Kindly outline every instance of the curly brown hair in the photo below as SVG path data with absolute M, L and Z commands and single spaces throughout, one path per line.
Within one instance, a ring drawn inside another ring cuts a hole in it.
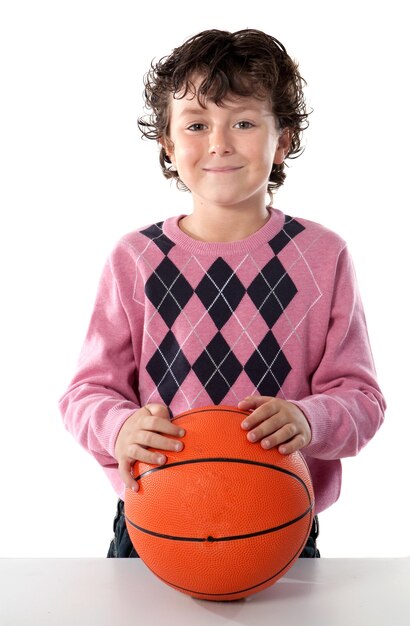
M 192 37 L 169 55 L 152 64 L 144 79 L 145 108 L 152 112 L 139 118 L 137 125 L 145 138 L 158 140 L 167 138 L 170 118 L 170 93 L 174 97 L 184 97 L 188 91 L 195 93 L 191 80 L 194 74 L 202 78 L 196 94 L 201 105 L 205 106 L 206 98 L 221 106 L 227 96 L 231 95 L 269 99 L 280 131 L 289 128 L 293 134 L 287 158 L 296 158 L 303 150 L 301 143 L 302 132 L 308 127 L 308 115 L 303 90 L 306 83 L 299 72 L 297 63 L 289 57 L 284 46 L 275 38 L 256 29 L 248 29 L 232 32 L 213 29 L 204 31 Z M 164 177 L 176 179 L 179 189 L 188 190 L 175 169 L 170 168 L 171 160 L 162 146 L 159 158 Z M 273 164 L 267 189 L 272 200 L 272 192 L 282 185 L 285 179 L 285 163 Z

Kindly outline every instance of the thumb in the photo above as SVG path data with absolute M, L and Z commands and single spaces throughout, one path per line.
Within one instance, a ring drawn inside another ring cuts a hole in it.
M 144 405 L 143 409 L 147 410 L 147 414 L 167 419 L 170 419 L 170 415 L 167 407 L 164 405 L 157 403 L 149 403 L 151 404 Z

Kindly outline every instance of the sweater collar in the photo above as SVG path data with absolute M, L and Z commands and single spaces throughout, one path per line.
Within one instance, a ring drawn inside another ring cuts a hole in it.
M 230 242 L 205 242 L 192 238 L 180 229 L 179 222 L 185 215 L 174 216 L 165 220 L 163 226 L 163 232 L 169 239 L 192 254 L 199 254 L 211 256 L 220 256 L 240 254 L 246 254 L 258 248 L 274 237 L 282 229 L 285 220 L 284 215 L 280 210 L 270 208 L 270 219 L 259 229 L 251 235 L 241 240 Z

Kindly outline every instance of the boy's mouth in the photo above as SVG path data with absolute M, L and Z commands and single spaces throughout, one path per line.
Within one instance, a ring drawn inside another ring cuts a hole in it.
M 222 167 L 215 167 L 203 168 L 205 171 L 213 173 L 228 173 L 237 171 L 243 168 L 241 167 L 243 166 L 226 166 Z

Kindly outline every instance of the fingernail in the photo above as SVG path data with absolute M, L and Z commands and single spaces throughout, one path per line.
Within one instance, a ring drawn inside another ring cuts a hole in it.
M 262 447 L 265 449 L 269 449 L 271 446 L 270 442 L 267 440 L 263 440 L 261 443 Z
M 248 439 L 252 442 L 256 441 L 256 434 L 254 433 L 249 433 L 248 435 Z
M 184 429 L 180 429 L 178 432 L 178 436 L 183 437 L 185 435 L 185 431 Z
M 174 448 L 177 452 L 178 451 L 182 450 L 183 445 L 182 442 L 177 442 L 174 444 Z
M 242 427 L 246 429 L 249 427 L 249 422 L 247 422 L 246 420 L 242 422 Z
M 166 461 L 166 457 L 163 455 L 159 455 L 157 458 L 157 463 L 160 464 L 164 464 Z

